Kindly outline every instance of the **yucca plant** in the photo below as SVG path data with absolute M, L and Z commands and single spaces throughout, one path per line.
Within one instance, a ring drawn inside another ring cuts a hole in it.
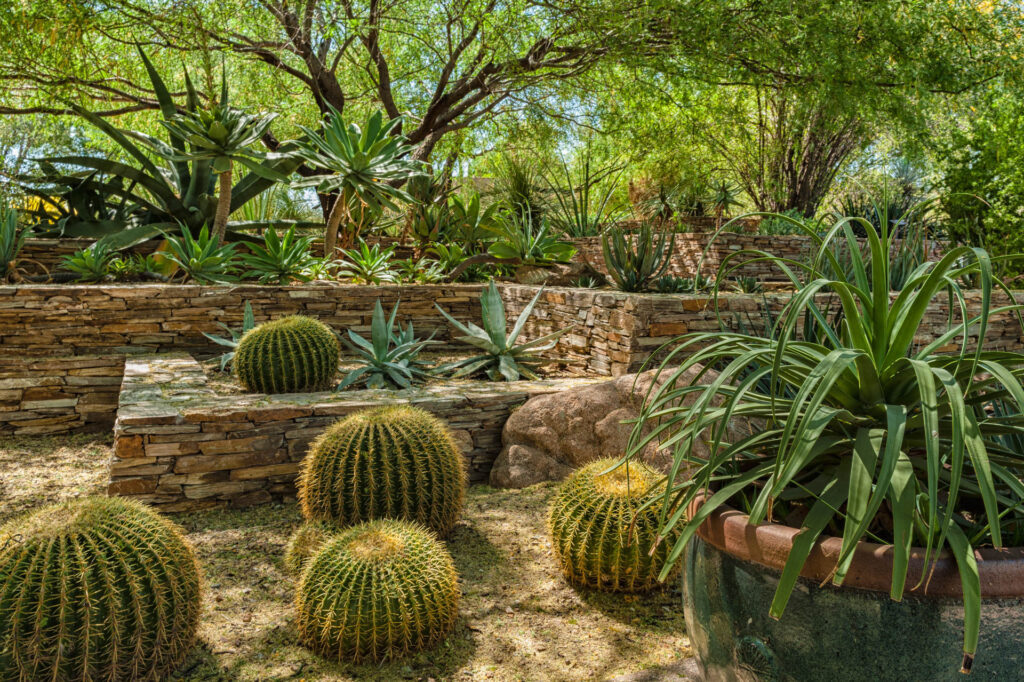
M 978 643 L 981 602 L 975 548 L 1024 542 L 1024 454 L 1002 437 L 1024 432 L 1023 353 L 984 350 L 989 318 L 1019 306 L 993 306 L 992 292 L 1006 287 L 993 275 L 990 256 L 979 248 L 951 247 L 940 260 L 922 263 L 907 274 L 903 288 L 893 296 L 890 257 L 894 235 L 884 223 L 878 230 L 863 218 L 843 218 L 822 235 L 809 228 L 805 232 L 818 248 L 815 258 L 805 265 L 757 251 L 731 253 L 720 265 L 718 282 L 735 262 L 770 261 L 787 274 L 796 290 L 766 338 L 737 332 L 694 333 L 682 337 L 660 365 L 658 381 L 665 382 L 647 398 L 629 450 L 636 453 L 655 440 L 672 449 L 675 459 L 660 502 L 662 534 L 682 530 L 663 573 L 668 571 L 706 518 L 726 504 L 748 512 L 751 525 L 786 517 L 803 518 L 771 606 L 771 616 L 781 617 L 814 542 L 824 533 L 843 538 L 832 583 L 842 585 L 859 541 L 868 539 L 892 545 L 894 561 L 890 595 L 897 601 L 904 596 L 911 546 L 922 546 L 926 565 L 947 549 L 959 565 L 964 601 L 964 670 L 969 669 Z M 914 342 L 932 301 L 945 298 L 953 312 L 947 331 L 923 346 Z M 960 282 L 968 274 L 980 283 L 980 308 L 969 312 Z M 749 436 L 729 435 L 728 426 L 738 417 L 756 425 Z M 834 241 L 847 242 L 852 268 L 842 268 L 835 258 Z M 829 292 L 841 305 L 835 317 L 817 295 Z M 867 234 L 866 254 L 856 245 L 855 223 Z M 985 408 L 999 400 L 1009 407 L 997 416 Z M 693 447 L 698 437 L 708 442 L 710 456 Z M 953 342 L 959 344 L 958 352 L 939 352 Z M 981 339 L 975 350 L 968 347 L 968 336 Z
M 354 283 L 375 285 L 394 282 L 398 276 L 391 265 L 395 248 L 391 247 L 382 248 L 378 243 L 371 245 L 360 239 L 357 248 L 349 249 L 343 251 L 345 258 L 339 264 L 339 276 L 351 279 Z
M 470 377 L 483 373 L 492 381 L 516 381 L 524 378 L 533 380 L 540 379 L 535 370 L 543 361 L 537 354 L 554 348 L 559 338 L 573 328 L 569 327 L 542 336 L 529 342 L 518 344 L 516 342 L 544 289 L 539 290 L 519 316 L 511 331 L 507 332 L 504 304 L 493 280 L 482 293 L 480 300 L 484 328 L 470 322 L 461 323 L 435 304 L 439 311 L 455 329 L 464 335 L 455 338 L 484 352 L 483 353 L 448 363 L 437 368 L 437 374 L 451 373 L 455 378 Z
M 61 262 L 61 268 L 74 273 L 78 275 L 77 282 L 98 282 L 107 278 L 110 273 L 109 267 L 116 254 L 105 242 L 99 241 L 84 249 L 79 250 L 63 258 Z
M 177 265 L 184 278 L 202 284 L 221 284 L 237 281 L 236 269 L 239 261 L 233 243 L 220 245 L 210 233 L 206 226 L 202 227 L 197 236 L 193 237 L 191 231 L 182 225 L 180 235 L 165 234 L 167 250 L 164 254 L 166 258 Z
M 503 216 L 492 230 L 498 237 L 489 247 L 489 253 L 496 258 L 518 261 L 522 264 L 539 265 L 570 261 L 576 250 L 570 243 L 562 241 L 551 229 L 546 218 L 534 218 L 529 212 L 520 208 L 508 216 Z
M 665 273 L 671 264 L 675 240 L 674 233 L 670 235 L 663 231 L 655 238 L 651 221 L 644 221 L 638 231 L 629 234 L 620 228 L 611 229 L 602 236 L 602 248 L 605 265 L 615 284 L 620 290 L 628 292 L 640 292 L 649 289 L 654 281 Z
M 296 182 L 295 187 L 315 186 L 319 194 L 336 194 L 336 200 L 328 217 L 325 235 L 325 255 L 332 256 L 339 241 L 339 229 L 343 222 L 347 225 L 339 245 L 345 248 L 353 246 L 369 215 L 378 215 L 386 208 L 397 211 L 397 202 L 407 202 L 411 200 L 407 192 L 396 186 L 423 172 L 423 165 L 409 157 L 413 148 L 399 132 L 401 118 L 386 120 L 379 111 L 370 116 L 363 127 L 346 123 L 341 113 L 331 108 L 319 131 L 300 126 L 306 137 L 299 145 L 298 155 L 312 167 L 323 172 Z
M 369 388 L 409 388 L 415 383 L 419 383 L 430 374 L 418 360 L 418 355 L 423 349 L 434 342 L 430 339 L 424 340 L 416 339 L 411 320 L 404 331 L 400 324 L 395 331 L 395 324 L 399 306 L 397 301 L 386 320 L 379 298 L 375 304 L 371 325 L 371 337 L 369 341 L 352 330 L 348 329 L 348 337 L 341 337 L 342 341 L 356 356 L 361 365 L 349 372 L 334 390 L 342 390 L 361 381 Z
M 242 262 L 250 269 L 245 276 L 257 278 L 261 283 L 289 284 L 293 281 L 307 282 L 312 278 L 311 268 L 316 260 L 311 251 L 313 236 L 297 236 L 292 225 L 281 238 L 273 227 L 266 228 L 263 245 L 251 242 L 247 243 L 250 253 L 241 255 Z
M 219 345 L 232 349 L 215 359 L 219 362 L 219 368 L 221 372 L 225 371 L 233 360 L 241 337 L 256 326 L 253 312 L 250 301 L 244 303 L 243 324 L 241 330 L 234 330 L 220 321 L 219 325 L 230 335 L 228 337 L 216 336 L 203 331 L 203 335 L 208 339 Z

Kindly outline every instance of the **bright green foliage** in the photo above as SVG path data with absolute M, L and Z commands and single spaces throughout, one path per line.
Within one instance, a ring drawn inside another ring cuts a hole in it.
M 168 249 L 165 254 L 166 258 L 178 266 L 182 275 L 187 279 L 201 284 L 216 284 L 237 281 L 235 273 L 238 260 L 234 244 L 219 244 L 206 226 L 202 227 L 197 236 L 193 237 L 189 229 L 182 225 L 180 235 L 165 234 Z M 100 241 L 95 246 L 106 245 L 105 241 Z
M 238 344 L 233 361 L 235 373 L 247 390 L 262 393 L 288 393 L 327 390 L 337 370 L 340 350 L 337 339 L 329 327 L 315 319 L 296 315 L 264 323 L 244 334 Z
M 382 248 L 377 242 L 371 246 L 361 239 L 358 243 L 358 248 L 344 250 L 345 259 L 340 263 L 338 275 L 349 278 L 355 283 L 375 285 L 394 282 L 398 274 L 392 269 L 391 263 L 393 256 L 393 247 Z
M 511 331 L 507 333 L 504 304 L 493 280 L 481 294 L 481 306 L 484 328 L 470 322 L 462 323 L 434 304 L 448 322 L 464 335 L 455 339 L 483 350 L 482 354 L 448 363 L 437 368 L 438 373 L 451 372 L 455 378 L 469 377 L 482 373 L 492 380 L 516 381 L 523 377 L 533 380 L 540 378 L 535 372 L 542 359 L 536 354 L 554 348 L 558 338 L 573 328 L 568 327 L 517 345 L 516 342 L 542 293 L 543 287 L 522 311 Z
M 375 519 L 394 518 L 420 522 L 443 536 L 449 532 L 461 515 L 465 491 L 465 475 L 462 455 L 444 423 L 423 410 L 407 406 L 384 406 L 357 412 L 333 424 L 310 447 L 299 482 L 299 500 L 306 519 L 330 521 L 343 526 Z
M 339 532 L 337 527 L 330 523 L 319 521 L 306 521 L 291 536 L 285 549 L 284 560 L 285 567 L 288 573 L 294 576 L 300 575 L 307 564 L 319 551 L 323 545 Z
M 489 253 L 496 258 L 516 260 L 523 264 L 540 265 L 570 261 L 576 250 L 571 244 L 560 240 L 557 234 L 550 229 L 550 223 L 544 218 L 535 218 L 525 211 L 519 211 L 498 220 L 493 230 L 498 238 L 489 248 Z
M 12 280 L 17 276 L 19 254 L 24 245 L 25 241 L 30 235 L 30 230 L 18 226 L 18 212 L 0 205 L 0 283 Z
M 241 330 L 233 330 L 222 322 L 218 324 L 231 336 L 227 337 L 216 336 L 205 332 L 202 334 L 208 339 L 231 350 L 219 356 L 220 370 L 223 372 L 228 365 L 233 361 L 240 339 L 249 331 L 255 327 L 255 321 L 253 312 L 250 301 L 246 301 L 244 306 L 243 319 L 243 325 Z
M 549 508 L 549 527 L 554 548 L 564 575 L 572 585 L 621 592 L 638 592 L 655 588 L 675 536 L 655 546 L 659 528 L 658 510 L 646 505 L 652 486 L 662 477 L 642 463 L 632 462 L 616 467 L 616 460 L 604 459 L 590 463 L 572 474 L 561 486 Z
M 0 527 L 0 679 L 5 682 L 110 680 L 128 682 L 162 680 L 179 665 L 195 641 L 201 607 L 199 565 L 180 528 L 143 505 L 120 498 L 90 497 L 48 506 Z
M 454 564 L 444 545 L 427 529 L 418 524 L 392 520 L 380 520 L 361 524 L 347 530 L 332 539 L 317 553 L 303 573 L 297 595 L 297 624 L 302 641 L 317 653 L 333 659 L 360 662 L 399 658 L 437 645 L 451 632 L 458 618 L 459 586 Z
M 64 256 L 61 263 L 61 268 L 74 273 L 78 275 L 78 282 L 98 282 L 106 278 L 109 274 L 109 266 L 116 253 L 101 241 L 93 244 L 87 248 L 79 250 L 70 255 Z
M 317 259 L 311 254 L 312 236 L 296 236 L 294 226 L 291 226 L 282 237 L 278 237 L 276 230 L 271 226 L 265 232 L 263 245 L 251 242 L 247 243 L 250 253 L 242 255 L 242 260 L 249 269 L 247 277 L 256 277 L 262 283 L 290 284 L 293 280 L 305 282 L 313 278 L 311 271 Z
M 341 390 L 358 382 L 365 382 L 368 388 L 410 388 L 413 383 L 421 381 L 428 375 L 421 362 L 417 360 L 419 353 L 433 341 L 416 339 L 411 320 L 405 330 L 399 325 L 396 333 L 395 326 L 399 303 L 395 304 L 389 316 L 386 320 L 379 298 L 375 304 L 371 325 L 371 337 L 369 341 L 349 328 L 348 338 L 342 337 L 342 341 L 356 356 L 361 366 L 351 370 L 339 384 L 335 390 Z
M 602 237 L 603 255 L 607 270 L 620 290 L 630 292 L 639 292 L 649 289 L 652 282 L 665 273 L 671 263 L 675 236 L 662 232 L 655 238 L 651 223 L 645 221 L 637 232 L 630 234 L 620 229 L 612 229 Z
M 467 202 L 456 196 L 452 198 L 449 204 L 451 216 L 451 228 L 453 241 L 457 242 L 448 245 L 454 248 L 461 247 L 465 252 L 474 253 L 483 251 L 485 243 L 495 238 L 493 228 L 497 220 L 497 216 L 501 205 L 495 202 L 482 210 L 479 193 L 473 193 Z

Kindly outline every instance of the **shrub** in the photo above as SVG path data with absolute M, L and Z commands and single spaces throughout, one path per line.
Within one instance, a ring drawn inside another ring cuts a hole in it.
M 381 520 L 358 525 L 331 539 L 312 560 L 302 575 L 297 595 L 297 623 L 302 641 L 317 653 L 336 660 L 375 661 L 401 657 L 439 644 L 454 627 L 458 617 L 459 588 L 454 564 L 444 546 L 428 530 L 417 524 L 390 520 Z
M 234 372 L 248 391 L 265 393 L 283 393 L 327 390 L 337 370 L 340 348 L 334 333 L 322 322 L 303 316 L 288 316 L 274 321 L 263 323 L 243 335 L 238 344 L 233 361 Z
M 286 547 L 284 558 L 284 562 L 287 572 L 293 575 L 300 575 L 310 559 L 320 550 L 327 541 L 337 534 L 338 530 L 333 524 L 319 521 L 304 522 L 290 538 Z
M 390 518 L 416 521 L 445 536 L 458 520 L 463 506 L 465 479 L 462 456 L 443 422 L 423 410 L 407 406 L 383 406 L 354 413 L 332 425 L 312 444 L 300 478 L 298 496 L 306 519 L 330 521 L 341 526 L 377 519 Z
M 177 526 L 141 504 L 118 498 L 90 497 L 45 507 L 0 527 L 0 680 L 159 680 L 175 669 L 194 644 L 201 607 L 199 568 L 194 553 Z
M 554 547 L 563 573 L 571 584 L 609 591 L 640 592 L 656 587 L 658 577 L 673 543 L 673 537 L 654 546 L 658 533 L 658 509 L 643 506 L 653 485 L 661 476 L 641 463 L 633 462 L 608 471 L 617 464 L 615 460 L 605 458 L 586 465 L 567 479 L 551 503 L 549 514 L 549 525 Z

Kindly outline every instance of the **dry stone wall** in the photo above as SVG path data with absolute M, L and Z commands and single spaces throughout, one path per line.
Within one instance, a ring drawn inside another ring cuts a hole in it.
M 339 417 L 360 409 L 384 403 L 411 403 L 436 415 L 447 423 L 465 456 L 470 481 L 485 481 L 501 447 L 501 431 L 511 411 L 530 397 L 585 384 L 594 380 L 568 379 L 503 384 L 480 382 L 439 383 L 408 391 L 349 391 L 338 393 L 218 396 L 207 384 L 203 371 L 190 355 L 178 353 L 129 357 L 125 366 L 108 493 L 133 497 L 169 512 L 224 506 L 242 506 L 295 497 L 294 481 L 311 440 Z

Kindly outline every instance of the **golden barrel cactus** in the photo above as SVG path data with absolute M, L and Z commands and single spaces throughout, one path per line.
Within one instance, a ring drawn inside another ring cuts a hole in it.
M 385 518 L 418 521 L 444 537 L 460 518 L 465 493 L 465 477 L 463 457 L 443 421 L 420 409 L 408 406 L 384 406 L 361 411 L 350 415 L 329 427 L 310 447 L 298 483 L 298 497 L 306 519 L 332 522 L 340 527 Z
M 248 391 L 271 394 L 328 390 L 338 368 L 340 348 L 337 338 L 329 327 L 315 319 L 296 315 L 282 318 L 259 325 L 245 333 L 238 342 L 233 361 L 234 373 Z
M 399 658 L 437 645 L 451 632 L 458 618 L 459 588 L 453 561 L 445 548 L 432 532 L 419 524 L 390 520 L 380 520 L 354 526 L 333 537 L 314 556 L 302 574 L 297 593 L 297 622 L 302 642 L 320 655 L 340 661 L 363 662 Z
M 661 477 L 646 465 L 635 461 L 615 468 L 616 460 L 604 459 L 589 463 L 568 477 L 551 502 L 549 513 L 549 526 L 555 551 L 563 573 L 570 584 L 617 592 L 638 592 L 652 589 L 658 585 L 657 577 L 674 542 L 675 535 L 662 541 L 651 555 L 658 533 L 658 507 L 641 508 L 651 488 Z
M 195 642 L 201 605 L 199 568 L 194 552 L 176 525 L 140 503 L 118 498 L 92 497 L 45 507 L 0 527 L 0 679 L 5 682 L 45 680 L 68 682 L 103 680 L 132 682 L 163 679 L 180 664 Z

